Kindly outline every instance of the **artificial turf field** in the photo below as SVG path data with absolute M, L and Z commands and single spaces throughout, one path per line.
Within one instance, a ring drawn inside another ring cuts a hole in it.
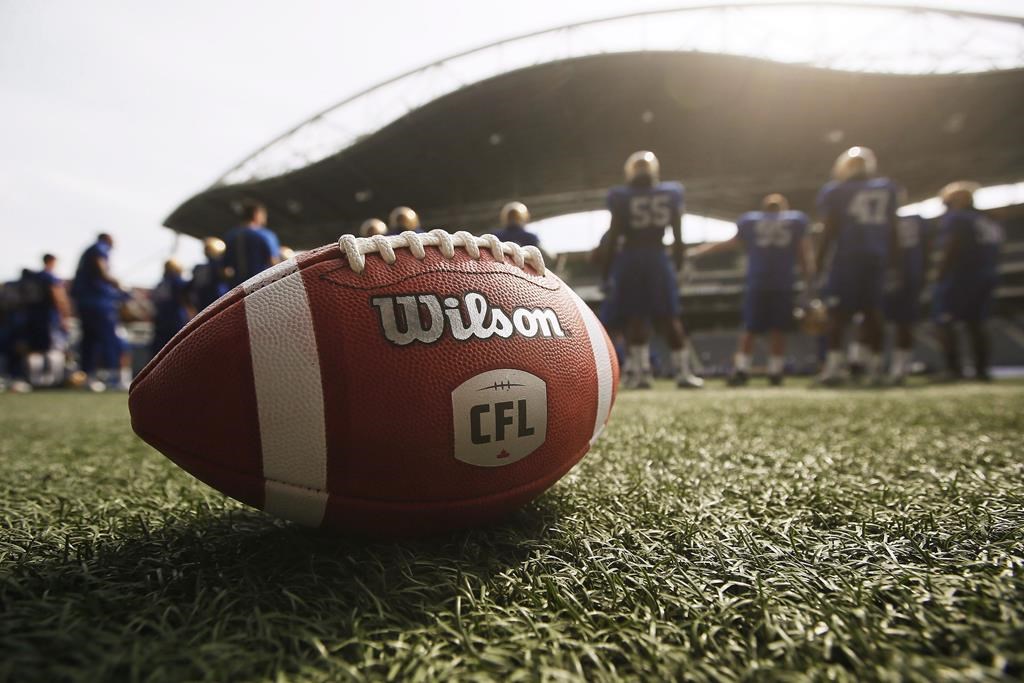
M 44 394 L 0 396 L 0 680 L 554 680 L 630 678 L 700 680 L 973 680 L 1024 678 L 1024 383 L 889 390 L 721 389 L 686 394 L 665 386 L 650 392 L 620 394 L 610 426 L 593 451 L 556 487 L 501 526 L 421 542 L 377 543 L 341 538 L 278 522 L 234 503 L 189 477 L 132 436 L 123 395 Z

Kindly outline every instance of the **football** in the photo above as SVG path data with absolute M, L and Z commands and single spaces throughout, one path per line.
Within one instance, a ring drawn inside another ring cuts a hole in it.
M 546 268 L 540 250 L 463 232 L 436 231 L 364 238 L 346 237 L 283 262 L 230 291 L 181 330 L 140 373 L 131 386 L 129 401 L 133 429 L 139 436 L 198 479 L 240 501 L 294 522 L 376 536 L 417 536 L 490 523 L 515 510 L 554 484 L 583 457 L 604 427 L 614 401 L 619 371 L 614 349 L 597 317 L 564 282 Z

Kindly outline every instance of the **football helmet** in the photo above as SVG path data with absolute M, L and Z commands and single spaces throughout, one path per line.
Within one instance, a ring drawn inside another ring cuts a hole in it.
M 215 237 L 208 237 L 203 240 L 204 246 L 204 252 L 208 259 L 220 258 L 223 254 L 226 248 L 224 241 Z
M 502 226 L 514 224 L 522 226 L 528 223 L 530 219 L 529 209 L 524 204 L 517 201 L 507 203 L 503 206 L 500 212 L 500 221 Z
M 371 218 L 364 221 L 359 228 L 359 233 L 360 237 L 372 237 L 378 235 L 386 235 L 388 231 L 388 227 L 382 220 L 375 218 Z
M 180 261 L 174 258 L 170 258 L 164 263 L 165 273 L 173 274 L 180 276 L 183 272 L 183 266 Z
M 783 212 L 788 210 L 789 208 L 788 200 L 781 194 L 777 193 L 773 193 L 765 196 L 762 201 L 762 210 L 770 212 Z
M 628 184 L 632 182 L 638 177 L 643 176 L 649 177 L 652 184 L 657 183 L 659 179 L 660 171 L 660 164 L 655 154 L 650 151 L 642 150 L 633 153 L 629 156 L 624 165 L 625 178 Z
M 833 166 L 832 175 L 835 180 L 844 181 L 859 176 L 871 177 L 877 173 L 877 160 L 873 151 L 866 147 L 856 146 L 850 148 L 839 155 Z
M 825 333 L 828 321 L 828 309 L 820 298 L 814 298 L 805 305 L 794 309 L 794 316 L 802 331 L 809 336 L 818 336 Z
M 295 256 L 295 251 L 291 247 L 282 245 L 280 248 L 279 256 L 282 261 L 290 259 Z
M 404 231 L 415 230 L 420 227 L 420 222 L 417 213 L 412 209 L 406 206 L 400 206 L 395 208 L 390 212 L 388 220 L 388 226 L 391 231 Z
M 973 207 L 973 195 L 980 188 L 980 184 L 972 181 L 961 180 L 950 183 L 941 189 L 939 193 L 939 197 L 946 206 L 952 209 L 963 209 Z

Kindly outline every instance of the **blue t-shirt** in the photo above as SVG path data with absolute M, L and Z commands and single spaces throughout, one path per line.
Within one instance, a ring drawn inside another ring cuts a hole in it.
M 188 286 L 185 280 L 180 275 L 165 275 L 152 293 L 152 300 L 155 306 L 155 323 L 159 327 L 182 325 L 187 318 L 187 311 L 182 302 Z
M 85 250 L 78 264 L 72 286 L 72 295 L 80 305 L 93 306 L 112 306 L 121 300 L 121 292 L 116 287 L 102 278 L 98 260 L 109 265 L 110 246 L 103 242 L 97 242 Z
M 193 303 L 200 310 L 210 305 L 229 290 L 221 275 L 222 264 L 221 259 L 210 259 L 207 263 L 198 265 L 193 269 L 192 280 L 190 285 Z
M 753 289 L 782 290 L 792 290 L 794 270 L 801 241 L 807 233 L 809 221 L 806 215 L 799 211 L 770 212 L 754 211 L 744 214 L 737 222 L 737 237 L 745 244 L 748 254 L 747 287 Z
M 917 289 L 923 284 L 927 265 L 926 261 L 925 244 L 930 236 L 931 230 L 930 223 L 919 215 L 899 217 L 896 225 L 898 242 L 901 250 L 901 267 L 904 285 L 904 289 Z
M 939 227 L 940 248 L 944 250 L 952 239 L 956 239 L 957 247 L 953 262 L 949 266 L 943 281 L 954 286 L 970 287 L 976 284 L 991 283 L 997 277 L 998 253 L 1004 238 L 1003 230 L 1000 224 L 975 209 L 966 210 L 950 210 L 942 217 Z
M 512 242 L 521 246 L 530 246 L 539 247 L 539 239 L 537 235 L 526 230 L 523 226 L 511 224 L 493 233 L 502 241 Z
M 224 266 L 234 271 L 229 283 L 233 287 L 271 267 L 280 254 L 280 245 L 275 234 L 265 227 L 253 228 L 246 226 L 239 226 L 228 232 L 224 239 L 226 247 L 223 256 Z
M 682 215 L 684 207 L 684 187 L 678 182 L 662 182 L 650 187 L 621 186 L 610 188 L 607 197 L 607 207 L 612 215 L 612 225 L 620 227 L 624 248 L 662 246 L 666 228 L 671 227 L 677 218 Z
M 869 178 L 830 182 L 823 187 L 818 196 L 818 208 L 823 218 L 832 218 L 838 222 L 838 233 L 835 246 L 837 257 L 848 259 L 868 259 L 881 265 L 888 252 L 891 222 L 895 219 L 898 202 L 898 189 L 895 183 L 887 178 Z

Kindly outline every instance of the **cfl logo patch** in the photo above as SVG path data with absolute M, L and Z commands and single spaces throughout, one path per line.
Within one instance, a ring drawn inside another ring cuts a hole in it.
M 547 397 L 545 381 L 530 373 L 512 369 L 500 369 L 481 373 L 459 385 L 452 393 L 454 456 L 457 460 L 481 467 L 500 467 L 522 460 L 543 444 L 546 438 L 547 416 Z

